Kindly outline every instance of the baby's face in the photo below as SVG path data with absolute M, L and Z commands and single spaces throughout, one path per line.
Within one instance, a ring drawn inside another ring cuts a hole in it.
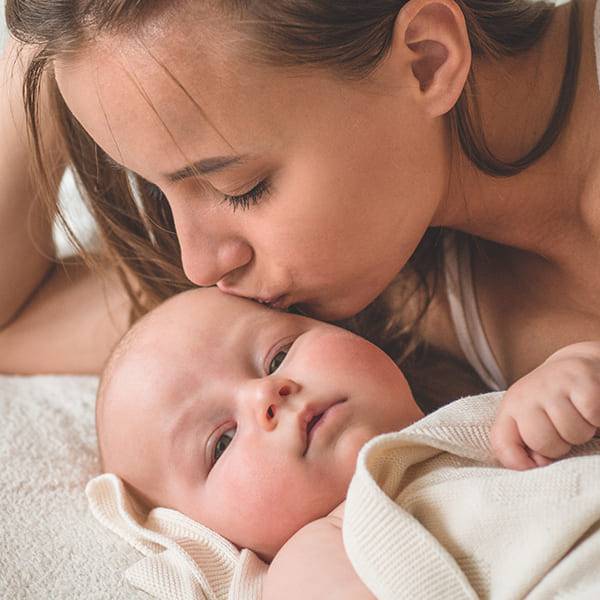
M 247 300 L 225 295 L 213 288 L 190 291 L 168 301 L 146 319 L 108 384 L 98 415 L 101 447 L 107 471 L 116 473 L 150 504 L 174 508 L 220 533 L 238 546 L 251 548 L 270 560 L 286 540 L 306 523 L 325 515 L 344 500 L 361 446 L 377 434 L 402 428 L 422 416 L 399 369 L 381 350 L 342 329 L 307 318 L 269 309 Z

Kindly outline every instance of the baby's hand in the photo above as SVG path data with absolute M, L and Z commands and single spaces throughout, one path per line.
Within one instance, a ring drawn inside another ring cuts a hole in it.
M 507 391 L 502 399 L 496 420 L 491 430 L 490 439 L 493 450 L 499 461 L 508 468 L 523 470 L 537 466 L 544 466 L 565 455 L 573 445 L 583 444 L 592 438 L 600 425 L 600 342 L 584 342 L 568 346 L 556 352 L 537 368 L 513 384 Z

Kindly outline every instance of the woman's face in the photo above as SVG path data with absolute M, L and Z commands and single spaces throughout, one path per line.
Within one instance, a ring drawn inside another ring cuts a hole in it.
M 172 209 L 186 274 L 197 285 L 217 285 L 223 291 L 252 298 L 283 308 L 294 304 L 307 313 L 327 320 L 353 315 L 378 295 L 406 262 L 428 226 L 434 223 L 447 184 L 446 141 L 444 120 L 429 118 L 419 102 L 419 86 L 410 69 L 393 51 L 367 81 L 345 82 L 322 70 L 296 71 L 251 62 L 251 43 L 222 21 L 209 24 L 189 17 L 147 31 L 143 37 L 100 37 L 76 56 L 56 62 L 56 77 L 65 101 L 87 131 L 113 160 L 161 188 Z

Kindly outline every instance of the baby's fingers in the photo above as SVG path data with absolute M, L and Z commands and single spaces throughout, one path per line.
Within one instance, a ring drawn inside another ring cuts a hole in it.
M 600 385 L 596 386 L 587 385 L 587 389 L 577 390 L 571 394 L 571 402 L 583 419 L 595 430 L 600 427 Z
M 538 466 L 537 462 L 531 457 L 524 443 L 515 420 L 511 416 L 505 415 L 499 415 L 491 429 L 490 434 L 490 441 L 494 454 L 503 466 L 511 469 L 520 470 L 525 470 Z
M 532 450 L 528 450 L 528 454 L 533 461 L 537 467 L 547 466 L 553 462 L 553 459 L 550 459 Z
M 584 417 L 575 406 L 573 400 L 568 402 L 563 402 L 548 406 L 547 409 L 548 415 L 558 433 L 563 440 L 571 445 L 580 445 L 590 440 L 596 434 L 597 426 Z
M 545 457 L 553 459 L 560 458 L 569 452 L 572 444 L 563 438 L 560 432 L 559 424 L 553 419 L 542 409 L 537 409 L 529 415 L 529 418 L 519 420 L 518 427 L 522 439 L 527 448 Z

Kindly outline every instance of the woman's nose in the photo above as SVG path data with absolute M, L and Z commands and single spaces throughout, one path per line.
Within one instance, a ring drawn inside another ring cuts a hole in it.
M 233 279 L 238 280 L 244 268 L 252 261 L 253 255 L 252 248 L 244 241 L 240 239 L 229 239 L 221 241 L 198 243 L 180 240 L 182 257 L 182 263 L 185 274 L 194 284 L 201 286 L 211 286 L 216 284 L 220 281 Z
M 252 408 L 257 422 L 260 427 L 269 431 L 275 429 L 279 422 L 281 416 L 281 412 L 292 397 L 300 391 L 300 385 L 291 379 L 271 375 L 253 381 L 250 387 L 248 401 L 252 403 Z
M 211 230 L 208 222 L 200 229 L 187 224 L 176 228 L 181 251 L 182 265 L 186 276 L 195 284 L 201 286 L 211 286 L 222 280 L 232 279 L 235 272 L 235 279 L 239 279 L 240 273 L 253 260 L 253 251 L 250 245 L 239 236 L 220 233 L 216 226 Z

